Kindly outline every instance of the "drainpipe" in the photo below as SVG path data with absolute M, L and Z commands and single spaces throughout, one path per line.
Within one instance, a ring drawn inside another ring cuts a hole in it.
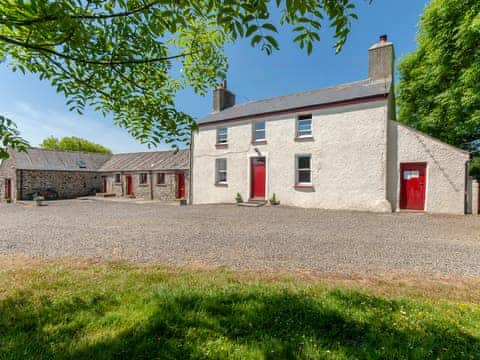
M 194 142 L 193 129 L 191 129 L 190 135 L 190 139 L 189 168 L 189 192 L 188 196 L 189 200 L 189 204 L 193 204 L 193 156 Z
M 470 193 L 469 195 L 468 186 L 470 180 L 469 171 L 469 165 L 473 158 L 473 153 L 469 152 L 469 159 L 465 164 L 465 181 L 464 202 L 464 214 L 472 213 L 469 210 L 469 200 L 473 210 L 473 203 L 474 199 L 469 199 L 470 198 L 472 194 Z M 473 182 L 472 185 L 473 187 Z
M 153 174 L 152 170 L 149 171 L 150 175 L 150 200 L 153 200 Z

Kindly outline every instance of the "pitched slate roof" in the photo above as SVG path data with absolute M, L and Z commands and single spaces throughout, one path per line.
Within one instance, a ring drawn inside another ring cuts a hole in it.
M 128 171 L 168 170 L 174 170 L 189 169 L 189 150 L 180 150 L 176 152 L 172 151 L 146 152 L 117 154 L 113 155 L 99 170 L 103 172 Z
M 17 170 L 44 170 L 77 171 L 97 171 L 106 161 L 110 159 L 112 155 L 82 152 L 72 151 L 56 151 L 37 148 L 31 148 L 24 152 L 11 151 L 10 155 L 14 158 Z
M 219 112 L 215 112 L 203 119 L 199 121 L 199 124 L 208 123 L 240 118 L 256 115 L 272 113 L 289 110 L 299 109 L 312 106 L 327 104 L 332 104 L 357 99 L 386 95 L 390 92 L 391 86 L 391 81 L 387 80 L 374 80 L 368 79 L 355 82 L 298 93 L 281 96 L 263 100 L 249 102 L 236 105 Z

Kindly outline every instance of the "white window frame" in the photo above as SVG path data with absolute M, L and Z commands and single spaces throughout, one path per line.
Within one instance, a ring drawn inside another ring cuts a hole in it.
M 258 142 L 265 141 L 266 139 L 266 120 L 254 120 L 252 124 L 252 132 L 253 142 Z M 263 123 L 263 129 L 257 129 L 257 124 L 260 124 L 258 123 Z M 257 138 L 257 133 L 260 133 L 263 132 L 264 136 L 261 138 Z
M 298 186 L 312 186 L 312 158 L 311 154 L 300 154 L 295 156 L 295 185 Z M 300 182 L 300 171 L 309 171 L 310 175 L 310 182 Z M 299 167 L 300 159 L 301 158 L 309 158 L 309 168 L 301 168 Z
M 299 138 L 309 138 L 313 136 L 313 118 L 311 114 L 304 114 L 306 115 L 301 115 L 297 117 L 296 122 L 296 137 Z M 300 122 L 302 122 L 303 121 L 309 121 L 310 123 L 310 129 L 308 134 L 301 134 L 300 131 Z
M 218 126 L 216 132 L 217 130 L 216 137 L 216 143 L 221 145 L 228 144 L 228 128 L 225 126 Z M 226 131 L 225 132 L 225 135 L 221 134 L 222 130 Z
M 215 183 L 218 184 L 227 184 L 228 182 L 228 172 L 227 159 L 225 158 L 217 158 L 219 159 L 215 159 Z M 220 169 L 219 167 L 219 163 L 220 161 L 224 161 L 225 165 L 225 167 L 224 169 Z M 224 180 L 220 180 L 220 174 L 224 174 Z

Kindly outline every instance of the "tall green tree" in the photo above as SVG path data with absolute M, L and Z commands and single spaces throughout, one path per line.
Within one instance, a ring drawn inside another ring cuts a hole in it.
M 471 142 L 480 138 L 480 0 L 434 0 L 426 7 L 419 24 L 418 48 L 402 60 L 399 66 L 400 80 L 398 89 L 399 121 L 425 132 L 453 145 L 468 148 Z
M 111 150 L 101 145 L 92 142 L 88 140 L 76 137 L 64 137 L 60 139 L 52 136 L 43 140 L 39 147 L 51 150 L 74 151 L 80 151 L 96 153 L 111 154 L 112 152 Z
M 116 124 L 128 130 L 130 134 L 144 143 L 155 145 L 162 140 L 171 143 L 188 141 L 190 129 L 195 126 L 195 119 L 175 107 L 175 97 L 180 90 L 188 87 L 203 95 L 225 76 L 228 64 L 224 51 L 225 45 L 241 38 L 248 38 L 252 45 L 269 54 L 280 47 L 275 36 L 279 25 L 291 27 L 293 41 L 310 54 L 315 43 L 320 41 L 319 28 L 328 23 L 333 29 L 336 40 L 335 49 L 339 52 L 346 40 L 353 20 L 356 0 L 79 0 L 0 0 L 0 58 L 14 70 L 38 74 L 41 79 L 47 79 L 59 92 L 64 94 L 71 109 L 81 113 L 88 105 L 105 114 L 112 114 Z M 282 14 L 277 24 L 272 19 L 273 12 Z

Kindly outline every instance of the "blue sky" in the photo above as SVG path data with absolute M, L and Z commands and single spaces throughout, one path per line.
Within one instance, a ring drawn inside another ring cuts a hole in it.
M 367 75 L 368 58 L 367 49 L 377 41 L 380 34 L 388 34 L 390 41 L 394 42 L 397 59 L 416 48 L 415 40 L 418 20 L 428 0 L 374 0 L 370 6 L 367 0 L 359 0 L 357 11 L 360 19 L 354 23 L 349 39 L 342 52 L 336 56 L 333 47 L 333 38 L 328 30 L 321 32 L 322 41 L 309 56 L 292 43 L 289 31 L 280 31 L 279 37 L 281 50 L 268 57 L 258 49 L 251 48 L 247 41 L 242 41 L 228 47 L 227 52 L 230 65 L 228 76 L 228 88 L 236 94 L 238 103 L 308 90 L 330 85 L 364 79 Z M 34 76 L 11 72 L 8 67 L 0 63 L 0 113 L 14 120 L 25 138 L 34 146 L 47 136 L 76 136 L 88 139 L 109 147 L 115 152 L 144 151 L 148 148 L 130 137 L 126 131 L 113 125 L 110 119 L 92 111 L 88 111 L 82 116 L 69 112 L 63 96 L 56 93 L 47 81 L 40 81 Z M 187 90 L 178 95 L 177 107 L 200 119 L 210 113 L 212 104 L 211 94 L 202 97 Z M 169 148 L 161 144 L 160 149 Z

